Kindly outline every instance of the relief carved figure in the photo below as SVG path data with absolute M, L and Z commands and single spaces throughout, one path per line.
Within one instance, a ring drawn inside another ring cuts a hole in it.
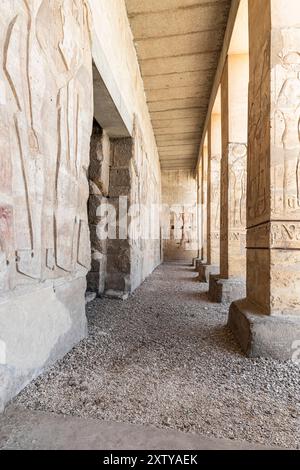
M 181 213 L 182 223 L 181 234 L 180 243 L 180 247 L 185 248 L 183 249 L 188 249 L 190 245 L 194 242 L 195 238 L 195 236 L 193 232 L 194 224 L 194 213 L 190 212 L 188 208 L 184 208 L 184 212 Z
M 220 225 L 220 167 L 221 155 L 215 155 L 211 157 L 211 197 L 212 217 L 211 230 L 214 232 L 219 231 Z
M 276 89 L 274 127 L 276 147 L 283 148 L 282 162 L 277 160 L 275 166 L 281 171 L 282 197 L 279 197 L 280 191 L 279 181 L 276 182 L 276 202 L 281 204 L 280 209 L 286 214 L 290 214 L 300 209 L 300 52 L 292 49 L 282 49 L 279 55 L 280 63 L 275 69 L 275 81 L 274 85 Z M 291 39 L 296 35 L 299 42 L 300 30 L 294 32 L 289 30 L 282 30 L 283 43 L 287 46 L 292 42 Z
M 266 157 L 269 145 L 268 138 L 266 133 L 269 126 L 270 106 L 269 86 L 270 80 L 269 72 L 270 52 L 270 41 L 267 40 L 257 59 L 257 64 L 253 73 L 253 77 L 249 91 L 249 154 L 248 177 L 248 191 L 247 206 L 249 222 L 253 224 L 257 223 L 260 219 L 266 215 L 268 207 L 268 196 L 267 192 L 268 184 L 268 163 Z
M 5 171 L 0 175 L 7 180 L 0 195 L 0 244 L 1 256 L 10 270 L 10 287 L 27 282 L 31 279 L 40 280 L 60 276 L 75 270 L 77 266 L 88 267 L 90 255 L 86 205 L 88 194 L 88 184 L 86 174 L 89 162 L 89 146 L 92 123 L 92 84 L 90 40 L 90 28 L 86 0 L 21 0 L 17 2 L 6 2 L 0 12 L 1 22 L 1 48 L 2 70 L 0 68 L 0 85 L 4 84 L 4 98 L 0 100 L 0 134 L 3 153 L 1 165 Z M 1 289 L 8 287 L 1 281 Z
M 246 225 L 246 187 L 247 181 L 246 168 L 247 148 L 246 144 L 229 144 L 229 186 L 230 190 L 229 199 L 229 204 L 230 208 L 229 213 L 230 220 L 229 225 L 232 228 L 238 228 L 245 229 Z

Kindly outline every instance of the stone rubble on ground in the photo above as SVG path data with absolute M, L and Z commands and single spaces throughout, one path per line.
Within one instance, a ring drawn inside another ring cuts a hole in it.
M 281 362 L 270 359 L 250 359 L 243 356 L 226 325 L 226 308 L 222 305 L 209 303 L 206 294 L 208 286 L 193 281 L 195 273 L 191 267 L 174 264 L 165 264 L 158 268 L 126 302 L 108 299 L 97 299 L 87 306 L 89 325 L 89 337 L 73 349 L 66 357 L 31 384 L 15 399 L 15 403 L 31 409 L 104 420 L 157 426 L 222 438 L 227 438 L 287 448 L 300 448 L 300 367 L 290 362 Z

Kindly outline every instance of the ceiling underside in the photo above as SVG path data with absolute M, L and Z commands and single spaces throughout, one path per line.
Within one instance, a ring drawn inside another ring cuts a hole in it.
M 125 0 L 144 83 L 147 100 L 160 157 L 162 169 L 195 168 L 199 150 L 199 146 L 214 78 L 223 42 L 230 6 L 230 0 Z

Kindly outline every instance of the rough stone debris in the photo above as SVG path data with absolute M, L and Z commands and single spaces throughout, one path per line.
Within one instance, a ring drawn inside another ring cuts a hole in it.
M 195 281 L 194 269 L 186 264 L 169 263 L 160 266 L 126 302 L 99 298 L 87 306 L 89 325 L 89 337 L 71 351 L 65 358 L 30 385 L 12 403 L 29 409 L 127 423 L 152 425 L 164 428 L 198 433 L 204 436 L 246 441 L 276 447 L 299 448 L 300 382 L 299 366 L 292 363 L 260 358 L 250 359 L 243 355 L 226 325 L 227 308 L 222 305 L 210 303 L 207 299 L 207 287 Z

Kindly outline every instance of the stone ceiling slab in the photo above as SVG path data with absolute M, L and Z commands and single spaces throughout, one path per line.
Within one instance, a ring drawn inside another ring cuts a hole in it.
M 228 2 L 219 0 L 214 2 L 199 2 L 193 5 L 185 5 L 185 0 L 183 0 L 180 7 L 161 11 L 151 12 L 135 15 L 130 15 L 130 21 L 134 36 L 136 40 L 143 38 L 162 37 L 201 31 L 211 29 L 216 29 L 223 28 L 227 21 L 228 17 L 228 13 L 224 7 Z
M 201 109 L 205 112 L 206 111 L 206 107 L 202 105 L 201 107 L 197 102 L 196 103 L 194 97 L 190 98 L 188 98 L 168 100 L 161 100 L 150 102 L 148 102 L 148 107 L 150 112 L 165 111 L 170 111 L 176 109 L 194 108 Z
M 135 42 L 136 47 L 140 60 L 149 60 L 157 58 L 164 58 L 180 56 L 184 56 L 192 54 L 197 54 L 218 53 L 222 44 L 223 36 L 223 32 L 219 30 L 212 30 L 193 33 L 188 33 L 180 35 L 155 38 L 142 38 Z
M 227 0 L 125 0 L 144 83 L 149 110 L 161 160 L 162 167 L 190 168 L 196 165 L 201 137 L 214 78 L 223 42 L 231 1 Z
M 214 76 L 214 72 L 211 68 L 210 70 L 205 72 L 197 71 L 191 72 L 173 73 L 166 75 L 159 75 L 145 76 L 144 81 L 145 91 L 149 90 L 167 88 L 177 87 L 184 86 L 190 86 L 204 85 L 208 80 L 212 81 Z
M 146 95 L 148 98 L 147 102 L 152 102 L 166 100 L 172 100 L 186 98 L 200 98 L 204 96 L 209 95 L 210 84 L 206 84 L 201 86 L 187 86 L 167 88 L 157 89 L 153 89 L 147 90 Z M 196 101 L 201 104 L 201 100 L 200 99 Z M 208 96 L 207 102 L 209 98 Z
M 134 16 L 138 14 L 158 12 L 166 10 L 174 9 L 183 8 L 191 6 L 197 6 L 203 4 L 207 4 L 209 0 L 185 0 L 183 3 L 183 0 L 151 0 L 153 1 L 145 0 L 127 0 L 127 7 L 130 12 L 129 15 L 130 17 Z
M 200 72 L 199 71 L 203 72 L 208 71 L 215 70 L 215 64 L 218 59 L 218 53 L 213 53 L 209 52 L 207 53 L 186 55 L 182 56 L 175 56 L 145 60 L 141 60 L 141 66 L 143 69 L 143 76 L 148 77 L 158 75 L 168 75 L 172 73 Z

